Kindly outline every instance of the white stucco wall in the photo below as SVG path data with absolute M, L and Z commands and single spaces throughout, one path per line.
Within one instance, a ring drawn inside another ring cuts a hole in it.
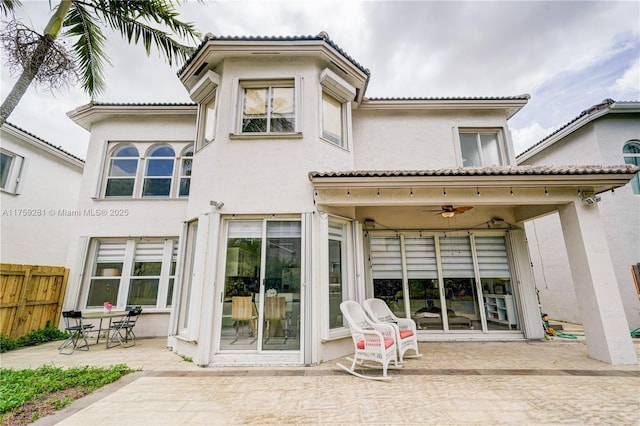
M 114 237 L 126 238 L 153 237 L 170 237 L 178 239 L 182 231 L 182 223 L 186 215 L 187 199 L 183 198 L 133 199 L 106 199 L 101 196 L 105 173 L 108 166 L 106 144 L 110 142 L 193 142 L 195 127 L 195 108 L 193 114 L 165 116 L 161 115 L 134 115 L 108 119 L 95 123 L 92 128 L 85 168 L 77 208 L 80 212 L 89 211 L 99 211 L 103 214 L 81 217 L 70 231 L 71 237 L 66 259 L 71 268 L 65 306 L 69 308 L 83 308 L 85 301 L 81 299 L 82 287 L 87 285 L 84 268 L 91 267 L 92 259 L 86 258 L 90 239 Z M 169 310 L 147 309 L 143 313 L 136 328 L 137 336 L 166 336 L 168 328 Z
M 1 144 L 2 148 L 25 159 L 19 194 L 0 191 L 1 214 L 1 245 L 0 260 L 5 263 L 62 266 L 66 266 L 67 250 L 70 239 L 70 232 L 76 224 L 75 217 L 65 216 L 66 209 L 76 209 L 82 174 L 82 162 L 16 129 L 2 127 Z
M 612 193 L 603 193 L 598 208 L 602 219 L 629 328 L 640 327 L 640 303 L 630 271 L 631 265 L 640 261 L 640 196 L 633 194 L 629 184 Z M 555 213 L 526 226 L 535 275 L 543 311 L 549 314 L 551 318 L 573 322 L 581 322 L 575 301 L 576 297 L 558 217 Z M 627 140 L 640 138 L 640 123 L 637 114 L 609 114 L 588 124 L 529 159 L 521 164 L 539 165 L 548 164 L 558 165 L 587 164 L 617 165 L 623 164 L 622 147 Z
M 430 111 L 353 109 L 353 134 L 357 143 L 354 148 L 355 166 L 357 170 L 412 170 L 433 169 L 462 166 L 458 146 L 458 128 L 505 128 L 507 123 L 503 114 L 472 111 Z M 504 134 L 505 146 L 509 143 Z

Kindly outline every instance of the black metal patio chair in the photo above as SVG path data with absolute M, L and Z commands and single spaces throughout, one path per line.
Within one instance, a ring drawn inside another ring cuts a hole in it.
M 130 347 L 135 345 L 136 336 L 134 330 L 138 319 L 143 309 L 139 306 L 134 308 L 129 308 L 127 313 L 121 320 L 113 322 L 110 327 L 107 345 L 107 349 L 117 346 Z
M 76 350 L 89 350 L 89 344 L 87 340 L 87 336 L 88 332 L 93 330 L 94 324 L 84 324 L 82 320 L 82 312 L 71 310 L 62 312 L 63 319 L 65 324 L 65 330 L 70 336 L 60 345 L 58 349 L 61 354 L 71 354 Z

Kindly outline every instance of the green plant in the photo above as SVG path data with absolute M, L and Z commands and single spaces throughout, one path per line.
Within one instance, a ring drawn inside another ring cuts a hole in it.
M 48 321 L 43 329 L 33 331 L 26 335 L 21 336 L 14 340 L 10 340 L 0 334 L 0 354 L 20 347 L 32 346 L 51 341 L 62 340 L 67 338 L 68 334 L 55 327 L 52 327 L 49 321 Z
M 188 362 L 193 362 L 193 359 L 190 357 L 184 355 L 180 355 L 180 357 L 181 357 L 183 361 Z
M 16 370 L 10 369 L 0 369 L 0 415 L 18 409 L 28 402 L 33 402 L 45 399 L 49 394 L 71 388 L 80 388 L 83 394 L 89 393 L 105 385 L 113 382 L 132 371 L 129 367 L 123 364 L 119 364 L 107 368 L 86 366 L 66 369 L 45 365 L 35 369 Z M 71 402 L 66 396 L 53 404 L 61 408 Z

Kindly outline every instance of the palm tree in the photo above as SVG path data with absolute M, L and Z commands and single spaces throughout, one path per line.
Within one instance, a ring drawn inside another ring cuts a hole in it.
M 7 25 L 1 36 L 7 62 L 11 67 L 22 69 L 19 78 L 2 104 L 0 114 L 0 126 L 4 123 L 33 81 L 56 87 L 62 82 L 68 84 L 77 78 L 81 81 L 83 89 L 93 98 L 105 89 L 104 67 L 109 60 L 104 50 L 106 38 L 103 29 L 108 28 L 116 31 L 130 43 L 142 43 L 148 56 L 152 46 L 159 50 L 170 65 L 178 61 L 184 61 L 194 52 L 194 48 L 178 41 L 175 37 L 195 41 L 200 38 L 200 34 L 191 23 L 182 22 L 175 7 L 179 0 L 61 0 L 52 10 L 52 15 L 42 35 L 15 21 Z M 22 4 L 18 0 L 0 0 L 0 14 L 7 16 Z M 74 41 L 71 54 L 56 40 L 60 36 Z

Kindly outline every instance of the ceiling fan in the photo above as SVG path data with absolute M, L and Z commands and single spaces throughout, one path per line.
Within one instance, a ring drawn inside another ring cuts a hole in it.
M 437 213 L 434 214 L 438 214 L 446 218 L 450 218 L 458 214 L 461 214 L 473 208 L 472 206 L 463 206 L 455 207 L 451 205 L 443 205 L 441 210 L 435 212 Z

